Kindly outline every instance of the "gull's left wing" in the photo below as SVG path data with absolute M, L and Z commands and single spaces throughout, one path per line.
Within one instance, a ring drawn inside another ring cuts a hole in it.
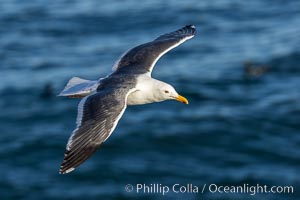
M 131 90 L 122 88 L 123 89 L 112 89 L 108 91 L 104 90 L 83 98 L 79 104 L 78 109 L 77 122 L 77 128 L 73 132 L 71 136 L 68 141 L 63 161 L 61 165 L 60 171 L 61 175 L 72 171 L 78 166 L 90 157 L 96 150 L 111 134 L 114 130 L 119 120 L 123 114 L 126 108 L 127 97 Z

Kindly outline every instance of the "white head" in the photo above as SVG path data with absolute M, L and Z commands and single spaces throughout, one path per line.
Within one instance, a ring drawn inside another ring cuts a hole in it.
M 162 82 L 158 82 L 158 84 L 156 84 L 156 88 L 155 97 L 158 101 L 171 100 L 176 100 L 181 102 L 185 104 L 188 104 L 188 100 L 184 97 L 178 94 L 174 88 L 170 85 L 166 83 Z

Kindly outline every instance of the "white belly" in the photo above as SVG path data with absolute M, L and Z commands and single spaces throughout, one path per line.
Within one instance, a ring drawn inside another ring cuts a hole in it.
M 146 92 L 139 90 L 136 91 L 130 94 L 129 95 L 127 98 L 127 105 L 138 105 L 150 103 L 154 102 L 153 99 L 153 95 L 151 94 L 147 94 Z
M 160 81 L 153 79 L 147 75 L 140 75 L 142 76 L 138 77 L 136 88 L 135 89 L 137 90 L 128 95 L 127 100 L 127 105 L 138 105 L 156 102 L 159 102 L 163 100 L 158 94 L 157 91 L 160 86 L 159 87 L 156 85 L 161 84 L 161 81 Z

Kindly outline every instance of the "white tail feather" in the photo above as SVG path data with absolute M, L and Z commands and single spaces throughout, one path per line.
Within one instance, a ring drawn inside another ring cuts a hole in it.
M 63 90 L 58 96 L 67 96 L 71 97 L 74 96 L 79 96 L 83 97 L 95 92 L 99 84 L 99 81 L 94 81 L 83 79 L 76 77 L 72 77 L 74 78 L 71 78 Z

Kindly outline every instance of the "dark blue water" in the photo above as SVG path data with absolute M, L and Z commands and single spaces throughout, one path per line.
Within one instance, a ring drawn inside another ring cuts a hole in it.
M 228 1 L 195 0 L 185 1 L 144 1 L 105 1 L 89 0 L 85 1 L 3 0 L 0 5 L 0 109 L 0 198 L 33 200 L 44 199 L 249 199 L 299 199 L 300 177 L 300 2 L 276 0 Z M 198 31 L 197 36 L 164 56 L 157 64 L 153 76 L 175 86 L 178 92 L 187 97 L 191 103 L 187 106 L 176 102 L 165 102 L 128 108 L 114 133 L 90 159 L 72 173 L 65 175 L 58 174 L 67 140 L 75 126 L 78 99 L 56 98 L 70 77 L 77 76 L 88 79 L 96 79 L 107 75 L 115 61 L 125 50 L 141 43 L 147 42 L 166 32 L 175 30 L 187 24 L 196 24 Z M 258 194 L 212 193 L 207 189 L 201 194 L 203 184 L 211 185 L 236 186 L 242 185 L 293 186 L 294 194 Z M 150 194 L 134 191 L 129 193 L 123 188 L 128 184 L 160 184 L 171 187 L 177 183 L 182 185 L 191 184 L 199 187 L 199 192 L 178 194 L 174 192 Z M 250 72 L 245 69 L 245 62 L 252 63 Z M 262 68 L 260 75 L 251 71 Z

